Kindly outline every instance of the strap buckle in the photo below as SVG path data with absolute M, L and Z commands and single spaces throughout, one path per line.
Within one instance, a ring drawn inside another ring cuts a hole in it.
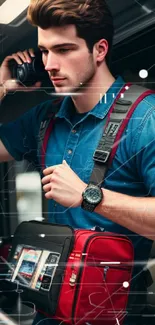
M 105 163 L 107 162 L 110 155 L 110 152 L 108 151 L 96 150 L 93 156 L 93 159 L 97 162 Z

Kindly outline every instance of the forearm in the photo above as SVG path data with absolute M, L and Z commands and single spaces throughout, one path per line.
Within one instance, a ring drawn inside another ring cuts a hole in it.
M 99 204 L 95 210 L 98 214 L 102 215 L 108 219 L 114 222 L 119 224 L 124 227 L 132 231 L 150 239 L 155 240 L 155 197 L 149 198 L 134 197 L 103 189 L 104 198 L 100 204 Z

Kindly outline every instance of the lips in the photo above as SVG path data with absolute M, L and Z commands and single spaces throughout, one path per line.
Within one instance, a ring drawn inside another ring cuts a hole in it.
M 65 80 L 67 78 L 51 78 L 52 81 L 58 81 Z

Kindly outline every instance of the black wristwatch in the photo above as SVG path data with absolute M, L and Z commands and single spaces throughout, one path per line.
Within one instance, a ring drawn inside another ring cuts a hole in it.
M 90 212 L 93 212 L 97 205 L 102 201 L 103 197 L 103 193 L 101 188 L 97 185 L 90 183 L 86 188 L 82 194 L 83 200 L 81 206 L 84 210 L 86 210 Z

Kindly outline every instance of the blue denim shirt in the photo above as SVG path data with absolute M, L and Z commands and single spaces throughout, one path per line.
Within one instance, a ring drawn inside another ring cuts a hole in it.
M 102 186 L 107 189 L 133 196 L 142 197 L 155 195 L 155 147 L 153 148 L 155 136 L 155 96 L 151 95 L 142 101 L 138 106 L 126 128 L 123 139 L 120 143 L 114 159 L 111 166 L 108 171 Z M 124 81 L 119 77 L 106 94 L 106 100 L 102 99 L 92 110 L 85 114 L 76 114 L 70 97 L 66 97 L 57 116 L 57 121 L 49 140 L 46 155 L 46 166 L 49 166 L 62 163 L 64 158 L 70 166 L 75 172 L 84 182 L 88 183 L 94 166 L 93 155 L 101 137 L 106 120 L 108 112 L 114 100 L 113 93 L 116 96 L 121 87 L 124 85 Z M 59 223 L 65 223 L 77 228 L 91 228 L 97 225 L 104 228 L 108 231 L 125 234 L 131 238 L 134 244 L 136 259 L 141 260 L 147 259 L 151 245 L 151 241 L 138 235 L 98 214 L 85 211 L 80 207 L 76 208 L 66 208 L 51 200 L 49 202 L 49 221 Z
M 121 142 L 118 147 L 116 154 L 103 182 L 102 186 L 107 189 L 133 196 L 141 197 L 150 196 L 155 196 L 155 95 L 149 95 L 147 98 L 143 99 L 134 112 L 128 124 Z M 85 114 L 77 114 L 70 96 L 66 97 L 63 102 L 59 111 L 50 137 L 48 143 L 45 160 L 47 166 L 59 164 L 65 159 L 70 166 L 75 172 L 84 182 L 88 183 L 94 166 L 93 158 L 93 154 L 101 137 L 106 120 L 108 112 L 114 100 L 114 98 L 123 86 L 125 81 L 119 76 L 102 99 L 92 110 Z M 39 126 L 42 118 L 42 114 L 52 102 L 48 101 L 39 105 L 20 117 L 16 121 L 0 127 L 0 136 L 5 146 L 12 156 L 17 160 L 21 160 L 25 158 L 31 161 L 35 161 L 37 148 L 37 141 Z M 147 260 L 152 242 L 149 240 L 132 232 L 127 229 L 96 213 L 87 212 L 80 208 L 66 208 L 49 199 L 49 221 L 55 223 L 68 224 L 76 228 L 91 228 L 97 225 L 105 228 L 105 230 L 128 235 L 133 242 L 135 249 L 135 256 L 137 260 Z

